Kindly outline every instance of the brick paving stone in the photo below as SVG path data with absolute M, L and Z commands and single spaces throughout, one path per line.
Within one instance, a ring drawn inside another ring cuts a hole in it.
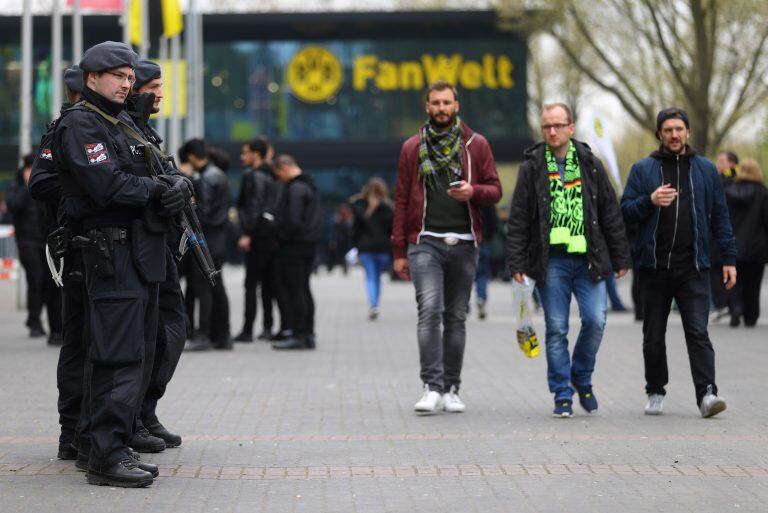
M 237 344 L 234 351 L 184 355 L 158 411 L 164 424 L 184 436 L 182 447 L 141 457 L 160 466 L 161 477 L 148 489 L 124 490 L 90 486 L 70 462 L 54 460 L 58 437 L 55 376 L 57 351 L 25 336 L 23 311 L 1 311 L 0 406 L 0 509 L 2 513 L 99 511 L 312 513 L 498 512 L 580 512 L 601 513 L 763 511 L 768 500 L 768 410 L 761 408 L 768 329 L 763 323 L 753 330 L 734 330 L 720 323 L 709 326 L 717 354 L 718 385 L 729 406 L 727 411 L 711 420 L 700 419 L 693 396 L 679 316 L 671 316 L 667 339 L 670 376 L 664 416 L 644 416 L 641 326 L 630 315 L 610 312 L 593 382 L 602 406 L 596 415 L 577 414 L 567 421 L 550 418 L 551 398 L 547 390 L 545 357 L 527 360 L 517 350 L 508 285 L 491 283 L 488 320 L 481 322 L 470 316 L 461 395 L 469 406 L 466 414 L 418 416 L 411 409 L 420 395 L 413 287 L 406 283 L 384 283 L 380 319 L 368 322 L 361 273 L 355 268 L 347 278 L 322 273 L 314 281 L 317 310 L 318 347 L 316 351 L 276 353 L 263 343 Z M 224 274 L 231 298 L 232 326 L 239 326 L 242 310 L 242 269 L 226 268 Z M 578 314 L 573 306 L 570 338 L 578 328 Z M 544 344 L 542 316 L 537 313 L 535 325 Z M 628 281 L 620 281 L 621 294 L 628 300 Z

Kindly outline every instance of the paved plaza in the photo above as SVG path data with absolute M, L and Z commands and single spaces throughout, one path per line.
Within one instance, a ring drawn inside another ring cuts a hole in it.
M 313 283 L 317 305 L 318 348 L 314 351 L 275 352 L 266 343 L 238 344 L 233 352 L 185 353 L 167 395 L 157 408 L 162 422 L 185 438 L 182 447 L 142 458 L 160 465 L 161 475 L 150 488 L 136 490 L 89 486 L 72 463 L 55 460 L 58 432 L 55 382 L 57 350 L 26 337 L 23 313 L 7 307 L 0 312 L 0 512 L 273 512 L 277 513 L 554 512 L 768 512 L 768 319 L 762 318 L 757 328 L 732 330 L 724 323 L 711 326 L 721 395 L 728 401 L 728 411 L 710 420 L 699 418 L 679 318 L 672 314 L 667 338 L 671 377 L 663 416 L 645 417 L 640 326 L 629 313 L 610 314 L 593 381 L 601 410 L 590 417 L 576 406 L 573 419 L 551 418 L 552 399 L 547 390 L 544 355 L 528 361 L 517 348 L 508 284 L 492 283 L 488 320 L 481 322 L 471 312 L 461 394 L 468 406 L 466 414 L 414 415 L 412 408 L 420 393 L 414 294 L 410 283 L 384 283 L 381 319 L 369 323 L 361 271 L 354 268 L 347 277 L 322 273 Z M 242 269 L 226 268 L 234 331 L 240 328 L 242 309 Z M 543 317 L 538 313 L 535 326 L 543 343 Z M 622 280 L 622 295 L 629 304 L 628 280 Z M 572 315 L 572 332 L 579 324 Z

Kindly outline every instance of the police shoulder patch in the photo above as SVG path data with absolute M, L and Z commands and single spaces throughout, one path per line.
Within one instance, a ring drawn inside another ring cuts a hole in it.
M 47 160 L 53 160 L 53 154 L 50 148 L 43 148 L 40 153 L 39 158 Z
M 91 143 L 85 145 L 86 156 L 90 165 L 104 164 L 109 162 L 109 155 L 105 144 L 101 142 Z

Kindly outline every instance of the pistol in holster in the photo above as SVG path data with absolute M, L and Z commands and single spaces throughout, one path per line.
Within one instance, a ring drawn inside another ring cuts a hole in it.
M 107 238 L 99 229 L 88 230 L 87 236 L 77 236 L 72 239 L 72 247 L 83 250 L 84 255 L 90 256 L 94 262 L 94 271 L 99 278 L 111 278 L 115 276 L 115 271 L 112 259 L 112 255 Z

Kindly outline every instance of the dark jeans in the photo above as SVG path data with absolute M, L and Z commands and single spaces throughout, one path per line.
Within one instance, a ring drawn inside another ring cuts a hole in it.
M 735 287 L 730 291 L 729 304 L 729 308 L 731 316 L 738 317 L 743 316 L 744 320 L 746 326 L 754 326 L 759 318 L 760 310 L 760 293 L 764 269 L 764 263 L 757 263 L 737 261 L 737 281 Z
M 668 377 L 665 336 L 672 300 L 676 301 L 682 321 L 696 395 L 697 404 L 699 405 L 708 385 L 713 385 L 713 393 L 717 393 L 715 382 L 715 353 L 707 331 L 710 295 L 709 270 L 698 271 L 692 268 L 663 270 L 640 269 L 640 278 L 644 312 L 643 335 L 643 350 L 645 366 L 646 393 L 664 395 Z
M 465 323 L 477 264 L 478 252 L 473 243 L 461 243 L 450 247 L 441 240 L 422 236 L 420 244 L 410 244 L 407 253 L 409 269 L 414 283 L 418 308 L 417 335 L 419 346 L 421 369 L 420 375 L 422 382 L 438 392 L 448 391 L 452 385 L 459 389 L 466 338 Z
M 479 248 L 479 254 L 476 274 L 475 279 L 475 284 L 477 299 L 487 303 L 488 297 L 487 289 L 491 271 L 490 258 L 490 251 L 487 244 L 482 244 Z
M 281 244 L 279 252 L 280 258 L 280 271 L 281 283 L 289 298 L 288 305 L 289 310 L 287 317 L 290 323 L 285 329 L 292 329 L 295 335 L 300 336 L 314 335 L 314 325 L 315 305 L 310 286 L 310 277 L 316 249 L 315 244 Z
M 285 317 L 288 298 L 281 285 L 279 270 L 278 245 L 276 240 L 264 238 L 253 238 L 251 249 L 245 256 L 246 269 L 245 284 L 245 304 L 243 332 L 251 335 L 257 312 L 257 293 L 258 285 L 261 284 L 262 318 L 262 330 L 270 334 L 274 325 L 273 316 L 273 303 L 276 299 L 281 318 L 281 331 L 285 330 L 288 323 Z

